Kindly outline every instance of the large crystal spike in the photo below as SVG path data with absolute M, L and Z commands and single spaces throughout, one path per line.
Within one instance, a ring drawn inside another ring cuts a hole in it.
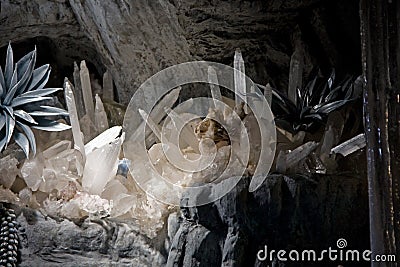
M 355 152 L 356 151 L 361 149 L 366 146 L 366 140 L 364 134 L 362 133 L 333 148 L 332 147 L 331 153 L 341 154 L 345 157 L 350 154 Z
M 139 108 L 139 112 L 143 119 L 150 128 L 154 134 L 155 134 L 159 141 L 161 141 L 161 132 L 158 126 L 150 117 L 144 110 L 140 109 Z
M 214 105 L 215 109 L 217 109 L 223 111 L 223 110 L 222 106 L 220 109 L 219 107 L 222 103 L 222 97 L 220 89 L 218 84 L 218 78 L 215 70 L 213 67 L 209 66 L 208 69 L 208 80 L 210 87 L 212 97 L 214 100 Z
M 105 145 L 112 142 L 121 135 L 122 126 L 115 126 L 111 128 L 110 128 L 99 135 L 92 140 L 84 146 L 85 152 L 87 154 L 91 153 L 92 151 Z
M 264 94 L 264 98 L 265 96 L 266 100 L 270 107 L 271 107 L 272 99 L 272 88 L 269 83 L 265 86 Z
M 179 114 L 178 114 L 170 108 L 166 108 L 167 115 L 170 117 L 177 130 L 181 129 L 181 134 L 182 138 L 196 153 L 200 153 L 199 148 L 199 142 L 195 134 L 188 128 L 188 124 L 183 121 L 180 116 Z
M 80 119 L 84 116 L 86 112 L 85 111 L 83 99 L 82 89 L 80 77 L 80 73 L 79 68 L 76 62 L 74 62 L 74 71 L 73 73 L 74 85 L 72 88 L 75 98 L 75 100 L 77 112 L 79 119 Z
M 84 139 L 84 144 L 88 143 L 91 140 L 97 136 L 97 130 L 94 122 L 87 114 L 83 116 L 79 121 L 83 135 Z
M 118 159 L 123 141 L 124 141 L 124 132 L 122 135 L 110 143 L 108 143 L 97 149 L 95 149 L 87 154 L 86 161 L 82 181 L 82 185 L 85 190 L 91 194 L 100 195 L 108 182 L 116 176 L 118 165 Z
M 109 71 L 106 71 L 103 76 L 103 99 L 106 100 L 114 100 L 113 84 L 113 80 L 111 74 L 110 75 Z
M 244 62 L 240 49 L 235 50 L 234 61 L 234 70 L 235 68 L 234 75 L 235 99 L 236 106 L 240 106 L 241 102 L 245 102 L 246 104 L 246 90 L 245 69 Z M 247 107 L 245 107 L 245 112 L 247 111 Z
M 289 81 L 288 96 L 291 101 L 296 104 L 297 102 L 297 89 L 302 87 L 302 82 L 303 64 L 303 55 L 300 48 L 296 47 L 295 51 L 294 52 L 291 57 L 289 75 Z
M 178 87 L 178 88 L 171 90 L 171 92 L 165 95 L 153 109 L 150 113 L 149 116 L 155 124 L 159 124 L 166 114 L 164 108 L 167 107 L 172 107 L 178 99 L 181 88 L 182 87 Z M 130 138 L 133 140 L 140 141 L 144 141 L 139 139 L 142 133 L 141 132 L 145 126 L 145 122 L 143 121 L 134 133 L 132 137 Z M 150 136 L 146 136 L 145 138 L 150 140 Z M 150 131 L 149 135 L 153 134 Z
M 316 148 L 319 144 L 313 141 L 310 141 L 298 147 L 292 151 L 287 154 L 286 159 L 287 168 L 285 169 L 288 169 L 294 166 L 301 161 L 307 157 L 312 151 L 316 149 Z
M 67 106 L 69 114 L 69 117 L 72 129 L 74 144 L 74 148 L 79 151 L 82 155 L 83 159 L 83 162 L 85 162 L 85 153 L 83 137 L 81 131 L 79 121 L 76 104 L 71 84 L 67 78 L 65 78 L 64 86 L 65 92 L 65 99 Z
M 158 124 L 163 118 L 166 114 L 165 112 L 165 108 L 172 108 L 179 96 L 180 90 L 181 92 L 181 87 L 176 87 L 178 88 L 172 89 L 170 93 L 166 94 L 160 101 L 153 109 L 150 113 L 151 118 L 155 121 L 154 122 Z
M 95 108 L 95 125 L 98 133 L 104 132 L 105 130 L 109 128 L 108 122 L 107 115 L 104 109 L 103 103 L 100 97 L 96 94 L 95 99 L 96 103 Z
M 92 121 L 93 123 L 94 121 L 94 106 L 92 92 L 90 80 L 90 77 L 88 69 L 84 60 L 82 60 L 80 66 L 80 77 L 83 97 L 85 108 L 86 113 Z

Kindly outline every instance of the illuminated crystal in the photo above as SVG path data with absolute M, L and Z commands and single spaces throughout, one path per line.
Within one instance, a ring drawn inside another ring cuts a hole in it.
M 84 169 L 82 181 L 82 185 L 84 190 L 92 194 L 100 195 L 109 180 L 115 176 L 117 172 L 119 156 L 121 148 L 122 143 L 124 139 L 124 133 L 111 142 L 104 145 L 87 153 L 86 158 L 86 163 Z
M 83 100 L 85 108 L 85 114 L 89 117 L 92 122 L 94 122 L 94 110 L 95 112 L 93 100 L 92 91 L 90 80 L 90 75 L 85 61 L 83 60 L 80 65 L 80 78 L 82 90 Z
M 95 105 L 95 124 L 97 132 L 98 133 L 100 133 L 104 131 L 109 128 L 108 123 L 108 121 L 106 113 L 104 109 L 103 103 L 100 97 L 96 94 L 95 99 L 96 104 Z

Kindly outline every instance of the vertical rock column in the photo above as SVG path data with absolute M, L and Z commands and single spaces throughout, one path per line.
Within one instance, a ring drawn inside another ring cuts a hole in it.
M 399 40 L 400 18 L 400 4 L 396 1 L 384 1 L 362 0 L 360 8 L 362 47 L 362 56 L 363 74 L 366 82 L 364 90 L 364 104 L 365 132 L 367 144 L 369 197 L 370 217 L 371 258 L 378 254 L 395 254 L 400 258 L 400 142 L 399 138 L 400 132 L 399 124 L 400 118 L 400 68 L 400 44 Z M 398 266 L 394 263 L 387 263 L 372 262 L 372 266 Z

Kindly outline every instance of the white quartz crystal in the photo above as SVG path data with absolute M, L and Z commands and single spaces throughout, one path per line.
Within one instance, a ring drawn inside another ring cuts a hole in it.
M 13 184 L 17 176 L 20 173 L 18 167 L 17 168 L 18 163 L 17 159 L 8 155 L 8 156 L 1 158 L 0 159 L 0 185 L 4 186 L 6 188 L 10 188 Z
M 42 181 L 42 176 L 44 167 L 44 163 L 42 158 L 40 156 L 36 156 L 36 157 L 32 159 L 26 160 L 22 167 L 21 172 L 23 178 L 28 187 L 33 191 L 37 191 Z
M 102 88 L 103 94 L 103 99 L 112 100 L 114 100 L 113 84 L 113 80 L 111 75 L 109 71 L 106 71 L 103 76 L 103 90 Z
M 109 128 L 108 123 L 108 121 L 106 113 L 104 109 L 103 103 L 100 97 L 96 94 L 95 99 L 96 104 L 95 105 L 95 124 L 97 132 L 98 133 L 100 133 L 104 131 Z
M 82 185 L 84 189 L 91 194 L 100 195 L 108 181 L 114 177 L 117 171 L 118 165 L 119 156 L 121 148 L 122 143 L 124 140 L 124 133 L 111 142 L 104 145 L 87 153 L 86 158 L 86 163 L 84 169 L 82 180 Z
M 121 134 L 122 127 L 120 126 L 115 126 L 113 127 L 108 129 L 97 136 L 84 146 L 85 153 L 88 154 L 92 152 L 94 150 L 112 142 L 116 140 Z
M 81 154 L 83 158 L 85 161 L 84 142 L 83 137 L 81 131 L 79 121 L 78 112 L 72 87 L 69 81 L 67 79 L 64 84 L 65 95 L 65 99 L 68 109 L 70 122 L 72 129 L 74 145 L 74 148 L 78 150 Z
M 241 103 L 244 102 L 246 103 L 246 97 L 247 93 L 246 88 L 245 71 L 244 62 L 240 49 L 235 50 L 234 61 L 234 78 L 235 98 L 236 106 L 240 106 Z
M 214 100 L 214 108 L 222 111 L 223 109 L 222 105 L 221 107 L 222 101 L 222 97 L 220 89 L 218 83 L 219 85 L 217 74 L 214 68 L 210 66 L 208 68 L 208 80 L 210 87 L 212 97 Z
M 95 112 L 92 91 L 90 80 L 90 75 L 85 61 L 83 60 L 80 65 L 80 78 L 82 90 L 82 92 L 85 108 L 86 113 L 92 122 L 94 122 L 94 110 Z

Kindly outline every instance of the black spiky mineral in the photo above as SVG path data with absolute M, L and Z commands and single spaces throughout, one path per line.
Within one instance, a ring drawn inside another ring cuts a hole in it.
M 16 216 L 14 210 L 10 208 L 5 207 L 0 204 L 0 262 L 0 266 L 6 266 L 8 267 L 17 266 L 18 259 L 19 255 L 18 246 L 19 248 L 18 228 L 18 224 L 16 221 Z

